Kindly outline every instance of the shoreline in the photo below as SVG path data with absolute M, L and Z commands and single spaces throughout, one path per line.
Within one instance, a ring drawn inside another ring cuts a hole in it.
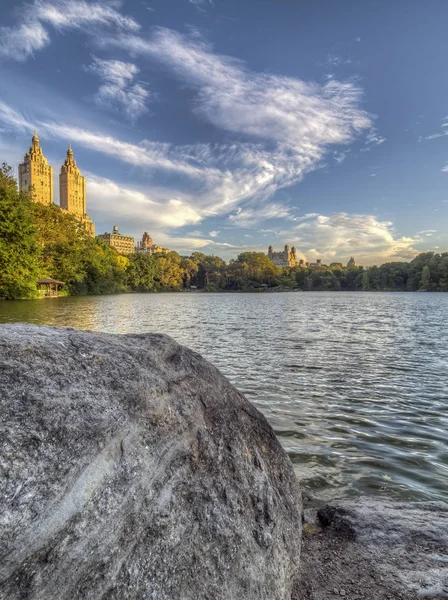
M 395 294 L 419 294 L 423 293 L 428 294 L 443 294 L 447 292 L 439 290 L 434 291 L 420 290 L 321 290 L 282 289 L 273 288 L 269 289 L 228 290 L 223 289 L 215 290 L 189 290 L 185 289 L 179 290 L 168 289 L 164 290 L 150 291 L 132 291 L 134 290 L 96 294 L 66 294 L 51 297 L 41 296 L 30 298 L 19 298 L 9 299 L 0 297 L 0 302 L 34 301 L 37 300 L 56 300 L 64 298 L 101 297 L 131 295 L 146 295 L 169 294 L 193 294 L 197 295 L 202 294 L 212 295 L 221 294 L 261 294 L 284 293 L 301 293 L 308 294 L 313 293 L 350 294 L 354 293 L 359 294 Z
M 304 509 L 301 560 L 299 579 L 291 600 L 334 600 L 342 597 L 348 600 L 418 600 L 424 597 L 431 600 L 442 600 L 448 598 L 448 504 L 441 502 L 404 502 L 375 497 L 362 496 L 356 499 L 333 500 L 318 509 Z

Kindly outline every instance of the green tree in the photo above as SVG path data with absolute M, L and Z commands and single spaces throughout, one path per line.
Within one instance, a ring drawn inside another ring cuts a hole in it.
M 0 298 L 11 299 L 32 297 L 37 295 L 37 281 L 40 275 L 39 262 L 39 249 L 36 242 L 36 233 L 32 213 L 32 202 L 28 194 L 18 192 L 16 182 L 10 167 L 3 163 L 0 172 Z
M 182 260 L 179 254 L 175 252 L 169 252 L 171 253 L 164 254 L 164 253 L 153 255 L 156 260 L 157 268 L 156 283 L 159 288 L 164 289 L 178 290 L 182 288 L 183 282 L 183 273 L 181 265 Z
M 365 291 L 369 291 L 371 290 L 370 271 L 369 269 L 366 269 L 363 274 L 362 277 L 362 290 Z
M 234 289 L 256 288 L 263 284 L 272 287 L 279 285 L 282 273 L 282 269 L 274 265 L 270 259 L 263 253 L 255 252 L 246 252 L 239 255 L 236 260 L 231 261 L 227 269 L 227 288 Z
M 423 267 L 420 286 L 420 289 L 424 290 L 428 290 L 430 289 L 431 279 L 431 275 L 430 270 L 428 264 Z
M 208 255 L 198 252 L 194 252 L 190 258 L 197 266 L 197 272 L 191 279 L 191 285 L 195 285 L 199 288 L 204 289 L 216 289 L 225 287 L 226 283 L 226 263 L 219 257 Z
M 158 267 L 155 259 L 149 255 L 138 253 L 129 256 L 129 263 L 126 270 L 127 282 L 128 285 L 131 290 L 139 292 L 147 292 L 154 291 L 156 286 L 157 271 Z

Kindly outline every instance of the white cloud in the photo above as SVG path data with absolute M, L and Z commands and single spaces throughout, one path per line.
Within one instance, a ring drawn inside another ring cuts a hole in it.
M 190 3 L 194 5 L 198 12 L 202 13 L 206 13 L 205 7 L 208 6 L 214 6 L 214 4 L 213 0 L 189 0 Z
M 363 130 L 371 126 L 371 117 L 359 108 L 362 91 L 353 84 L 332 80 L 323 85 L 301 81 L 293 78 L 249 71 L 243 63 L 227 56 L 221 56 L 213 53 L 211 47 L 202 41 L 185 37 L 174 31 L 159 28 L 150 41 L 136 36 L 120 36 L 109 40 L 109 44 L 125 48 L 134 53 L 148 56 L 163 63 L 188 85 L 197 90 L 196 113 L 218 127 L 251 137 L 278 143 L 287 152 L 313 162 L 320 159 L 327 145 L 348 143 Z
M 429 140 L 436 139 L 448 135 L 448 131 L 443 131 L 440 133 L 438 133 L 427 136 L 423 139 Z
M 39 21 L 32 21 L 23 24 L 15 28 L 5 27 L 0 27 L 0 56 L 11 58 L 22 61 L 35 52 L 42 49 L 50 43 L 50 38 L 48 33 Z
M 151 97 L 154 98 L 141 83 L 135 83 L 134 80 L 140 71 L 134 63 L 128 63 L 116 60 L 102 60 L 94 57 L 94 61 L 86 70 L 98 75 L 103 81 L 94 97 L 95 102 L 100 108 L 105 108 L 124 113 L 129 118 L 134 121 L 148 111 L 146 104 Z
M 288 77 L 252 72 L 241 62 L 230 57 L 214 54 L 211 47 L 196 35 L 188 37 L 171 30 L 158 28 L 149 40 L 135 35 L 118 36 L 99 42 L 104 46 L 116 46 L 126 49 L 134 56 L 143 56 L 161 63 L 183 82 L 197 92 L 193 110 L 199 118 L 238 136 L 238 141 L 227 146 L 219 145 L 212 147 L 206 145 L 192 147 L 190 157 L 194 164 L 212 165 L 222 171 L 220 182 L 214 187 L 217 209 L 221 210 L 251 198 L 265 200 L 278 190 L 299 182 L 306 173 L 319 167 L 323 158 L 331 146 L 349 144 L 363 131 L 372 128 L 372 118 L 359 107 L 362 90 L 352 83 L 342 83 L 333 79 L 322 85 Z M 368 143 L 382 143 L 377 136 Z
M 276 203 L 267 203 L 262 206 L 246 206 L 248 207 L 238 209 L 235 214 L 229 216 L 229 221 L 233 224 L 242 227 L 251 227 L 265 220 L 276 219 L 291 219 L 293 218 L 289 207 Z
M 390 261 L 401 260 L 409 260 L 415 257 L 418 253 L 414 246 L 423 240 L 418 234 L 413 237 L 400 237 L 396 233 L 393 223 L 386 221 L 379 221 L 374 215 L 365 215 L 341 213 L 329 215 L 315 215 L 309 216 L 292 229 L 280 232 L 281 238 L 291 240 L 308 259 L 322 258 L 323 262 L 330 263 L 335 259 L 342 260 L 348 260 L 352 255 L 356 257 L 358 264 L 379 264 Z
M 348 151 L 343 151 L 339 152 L 335 151 L 333 154 L 333 157 L 336 163 L 339 164 L 343 162 L 347 157 L 348 153 L 349 155 L 350 150 L 346 150 Z
M 349 58 L 345 58 L 339 55 L 333 54 L 329 54 L 327 57 L 326 62 L 326 66 L 335 67 L 337 67 L 341 65 L 348 65 L 352 64 L 352 60 Z
M 202 219 L 201 214 L 183 197 L 174 190 L 171 195 L 168 190 L 154 190 L 155 199 L 151 197 L 152 193 L 147 193 L 134 189 L 120 186 L 109 179 L 98 177 L 89 173 L 87 179 L 88 209 L 97 219 L 104 221 L 105 219 L 138 223 L 147 228 L 156 227 L 176 228 L 191 224 L 199 223 Z
M 0 56 L 22 61 L 35 52 L 42 49 L 51 43 L 50 36 L 47 27 L 51 26 L 60 32 L 73 29 L 81 29 L 85 32 L 90 33 L 98 27 L 113 27 L 119 30 L 138 31 L 139 25 L 135 20 L 120 13 L 116 8 L 120 6 L 119 2 L 107 2 L 90 3 L 83 0 L 36 0 L 32 3 L 24 6 L 20 13 L 23 17 L 23 22 L 13 27 L 0 27 Z
M 444 129 L 448 127 L 448 117 L 444 117 L 441 121 L 441 125 L 442 129 L 440 132 L 427 136 L 423 139 L 430 140 L 431 140 L 446 136 L 448 135 L 448 130 Z
M 188 162 L 189 157 L 182 148 L 171 147 L 171 145 L 155 143 L 145 140 L 139 145 L 119 140 L 112 136 L 98 132 L 88 131 L 79 127 L 61 123 L 26 118 L 8 105 L 0 101 L 0 127 L 9 131 L 32 132 L 34 128 L 38 128 L 42 137 L 54 137 L 78 143 L 86 147 L 135 166 L 171 171 L 181 175 L 193 178 L 205 178 L 215 183 L 220 176 L 220 172 L 216 169 L 208 169 Z
M 220 231 L 210 231 L 209 234 L 209 236 L 214 238 L 218 236 L 220 233 Z
M 372 127 L 368 133 L 366 137 L 366 145 L 380 145 L 386 141 L 386 138 L 378 134 L 376 128 Z
M 0 99 L 0 131 L 7 132 L 17 132 L 24 133 L 33 129 L 28 120 L 20 113 L 12 108 L 8 105 L 4 103 Z
M 138 144 L 122 141 L 112 136 L 70 125 L 35 119 L 31 122 L 5 104 L 0 104 L 0 123 L 11 130 L 32 131 L 34 127 L 38 128 L 41 138 L 52 137 L 71 141 L 126 163 L 142 168 L 170 172 L 178 178 L 188 178 L 188 188 L 191 192 L 194 205 L 200 208 L 203 214 L 224 214 L 243 201 L 256 196 L 259 201 L 268 197 L 280 186 L 294 182 L 295 177 L 281 153 L 270 153 L 253 144 L 228 146 L 193 145 L 176 147 L 169 144 L 156 143 L 145 140 Z M 278 179 L 276 169 L 282 169 L 282 178 Z

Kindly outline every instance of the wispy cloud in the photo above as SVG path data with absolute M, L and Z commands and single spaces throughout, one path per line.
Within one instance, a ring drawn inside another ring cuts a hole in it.
M 339 55 L 335 54 L 329 54 L 327 57 L 325 64 L 330 67 L 337 67 L 341 65 L 351 65 L 352 63 L 352 59 L 348 57 L 343 57 Z
M 23 21 L 12 27 L 0 27 L 0 56 L 22 61 L 35 52 L 49 45 L 51 40 L 48 25 L 60 32 L 76 29 L 81 29 L 85 32 L 90 33 L 97 27 L 114 28 L 118 30 L 139 31 L 139 25 L 135 20 L 122 14 L 118 10 L 120 3 L 110 1 L 91 3 L 81 0 L 36 0 L 32 3 L 27 4 L 19 11 Z
M 370 116 L 359 108 L 362 93 L 361 89 L 351 83 L 343 83 L 333 80 L 323 85 L 301 81 L 297 79 L 249 71 L 243 63 L 230 57 L 214 54 L 211 47 L 203 41 L 189 38 L 171 30 L 158 29 L 150 40 L 135 36 L 121 36 L 109 40 L 110 44 L 126 48 L 135 53 L 148 56 L 163 63 L 188 85 L 197 90 L 196 113 L 220 128 L 264 140 L 275 141 L 297 155 L 304 155 L 310 161 L 320 157 L 325 147 L 330 144 L 343 144 L 351 142 L 355 136 L 372 125 Z
M 444 117 L 441 121 L 441 131 L 427 136 L 423 139 L 430 140 L 435 139 L 446 136 L 448 135 L 448 130 L 445 128 L 448 128 L 448 117 Z
M 366 137 L 366 145 L 380 145 L 386 141 L 386 138 L 380 135 L 376 129 L 376 128 L 372 127 L 368 133 Z
M 433 134 L 425 137 L 424 139 L 429 140 L 435 139 L 446 136 L 448 135 L 448 131 L 441 131 L 443 132 Z
M 0 101 L 0 127 L 9 129 L 11 131 L 17 130 L 22 132 L 27 131 L 32 132 L 35 127 L 39 129 L 41 136 L 57 138 L 78 143 L 86 147 L 126 163 L 144 168 L 159 169 L 174 172 L 182 176 L 187 176 L 193 178 L 205 178 L 215 182 L 220 175 L 220 171 L 215 169 L 208 169 L 188 162 L 188 154 L 181 148 L 177 148 L 167 144 L 155 143 L 145 140 L 140 145 L 120 140 L 111 135 L 85 129 L 61 122 L 54 122 L 35 118 L 31 121 L 27 119 L 20 113 L 14 110 L 8 105 Z
M 214 1 L 212 0 L 189 0 L 190 4 L 194 5 L 194 6 L 198 12 L 206 13 L 206 7 L 209 6 L 214 6 Z
M 205 164 L 217 165 L 226 172 L 227 185 L 231 180 L 232 186 L 225 185 L 222 194 L 227 204 L 257 196 L 265 199 L 281 188 L 299 182 L 306 173 L 317 168 L 332 145 L 347 145 L 366 129 L 372 131 L 372 117 L 360 108 L 362 90 L 352 83 L 332 80 L 323 85 L 293 78 L 250 71 L 243 62 L 214 53 L 212 47 L 197 35 L 185 36 L 171 30 L 158 28 L 149 39 L 134 35 L 118 36 L 101 41 L 103 46 L 117 46 L 130 52 L 134 56 L 142 56 L 162 64 L 183 83 L 197 92 L 193 110 L 198 117 L 231 134 L 236 134 L 238 141 L 227 147 L 220 146 L 205 149 Z M 374 143 L 383 142 L 378 135 Z
M 98 58 L 94 58 L 94 62 L 88 67 L 85 70 L 99 76 L 103 81 L 94 97 L 95 103 L 100 107 L 123 113 L 133 122 L 148 111 L 147 104 L 150 99 L 154 99 L 156 95 L 151 93 L 140 83 L 134 81 L 139 72 L 139 68 L 135 64 L 114 60 L 103 60 Z
M 236 213 L 229 216 L 229 221 L 233 224 L 242 227 L 251 227 L 265 220 L 278 219 L 292 219 L 293 217 L 290 208 L 278 203 L 269 202 L 262 206 L 250 206 L 238 209 Z
M 230 57 L 217 55 L 209 45 L 196 35 L 187 37 L 170 30 L 158 29 L 148 39 L 132 34 L 114 36 L 107 43 L 129 51 L 134 56 L 156 61 L 196 93 L 193 108 L 198 118 L 226 132 L 226 138 L 235 140 L 225 144 L 199 144 L 176 146 L 144 140 L 140 143 L 132 143 L 102 132 L 34 116 L 32 123 L 19 112 L 6 105 L 0 105 L 0 124 L 14 130 L 29 131 L 37 125 L 42 135 L 68 140 L 141 169 L 166 171 L 173 175 L 172 189 L 158 189 L 150 184 L 143 190 L 89 175 L 89 197 L 96 198 L 92 211 L 99 220 L 115 217 L 129 229 L 143 223 L 158 232 L 162 245 L 169 242 L 174 249 L 193 247 L 222 248 L 235 254 L 235 247 L 224 241 L 216 242 L 217 231 L 209 232 L 209 240 L 198 236 L 170 237 L 167 231 L 199 223 L 211 215 L 229 215 L 230 224 L 237 227 L 250 227 L 276 218 L 291 223 L 286 239 L 294 240 L 295 235 L 307 247 L 328 257 L 361 250 L 363 239 L 371 253 L 388 255 L 412 253 L 414 239 L 397 237 L 391 224 L 378 223 L 374 217 L 342 214 L 330 217 L 313 214 L 296 217 L 290 207 L 271 199 L 277 190 L 298 183 L 307 173 L 320 167 L 329 151 L 338 163 L 347 152 L 333 146 L 348 145 L 364 132 L 368 132 L 366 144 L 381 144 L 384 140 L 373 128 L 372 117 L 360 108 L 362 91 L 356 84 L 332 79 L 323 85 L 288 77 L 250 71 L 245 64 Z M 96 59 L 89 69 L 104 80 L 95 101 L 122 110 L 128 102 L 126 94 L 136 85 L 137 67 L 134 63 Z M 130 116 L 136 118 L 146 107 L 148 97 L 139 94 Z M 317 241 L 310 241 L 313 234 Z
M 336 163 L 339 164 L 343 162 L 347 157 L 347 156 L 350 152 L 350 150 L 345 150 L 347 151 L 337 151 L 333 152 L 333 157 Z
M 90 197 L 95 199 L 92 215 L 103 222 L 107 219 L 115 219 L 125 223 L 129 221 L 132 214 L 132 224 L 143 223 L 145 227 L 151 227 L 155 229 L 166 228 L 170 229 L 182 227 L 186 225 L 199 223 L 203 217 L 197 209 L 189 203 L 189 199 L 184 197 L 175 190 L 154 190 L 150 193 L 119 185 L 112 180 L 89 173 L 87 191 Z

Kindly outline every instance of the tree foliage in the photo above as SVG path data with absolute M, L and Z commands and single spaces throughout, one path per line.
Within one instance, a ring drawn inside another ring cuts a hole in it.
M 282 268 L 275 266 L 263 252 L 244 252 L 227 264 L 221 258 L 196 252 L 185 258 L 174 252 L 147 255 L 138 253 L 124 257 L 100 239 L 89 237 L 74 217 L 56 206 L 46 206 L 32 202 L 27 193 L 19 193 L 11 169 L 4 164 L 0 170 L 0 298 L 8 299 L 34 297 L 37 293 L 36 283 L 40 277 L 51 277 L 65 282 L 67 291 L 72 294 L 99 294 L 129 291 L 136 292 L 176 291 L 197 289 L 209 291 L 247 291 L 271 289 L 298 289 L 306 291 L 448 291 L 448 253 L 436 254 L 432 252 L 422 253 L 410 262 L 391 262 L 367 268 L 356 265 L 353 258 L 345 265 L 334 262 L 327 266 Z
M 24 297 L 32 297 L 37 294 L 36 283 L 40 273 L 39 262 L 40 254 L 36 239 L 36 231 L 32 213 L 32 203 L 27 195 L 18 192 L 16 182 L 13 176 L 11 168 L 4 163 L 0 170 L 0 298 L 10 299 Z

